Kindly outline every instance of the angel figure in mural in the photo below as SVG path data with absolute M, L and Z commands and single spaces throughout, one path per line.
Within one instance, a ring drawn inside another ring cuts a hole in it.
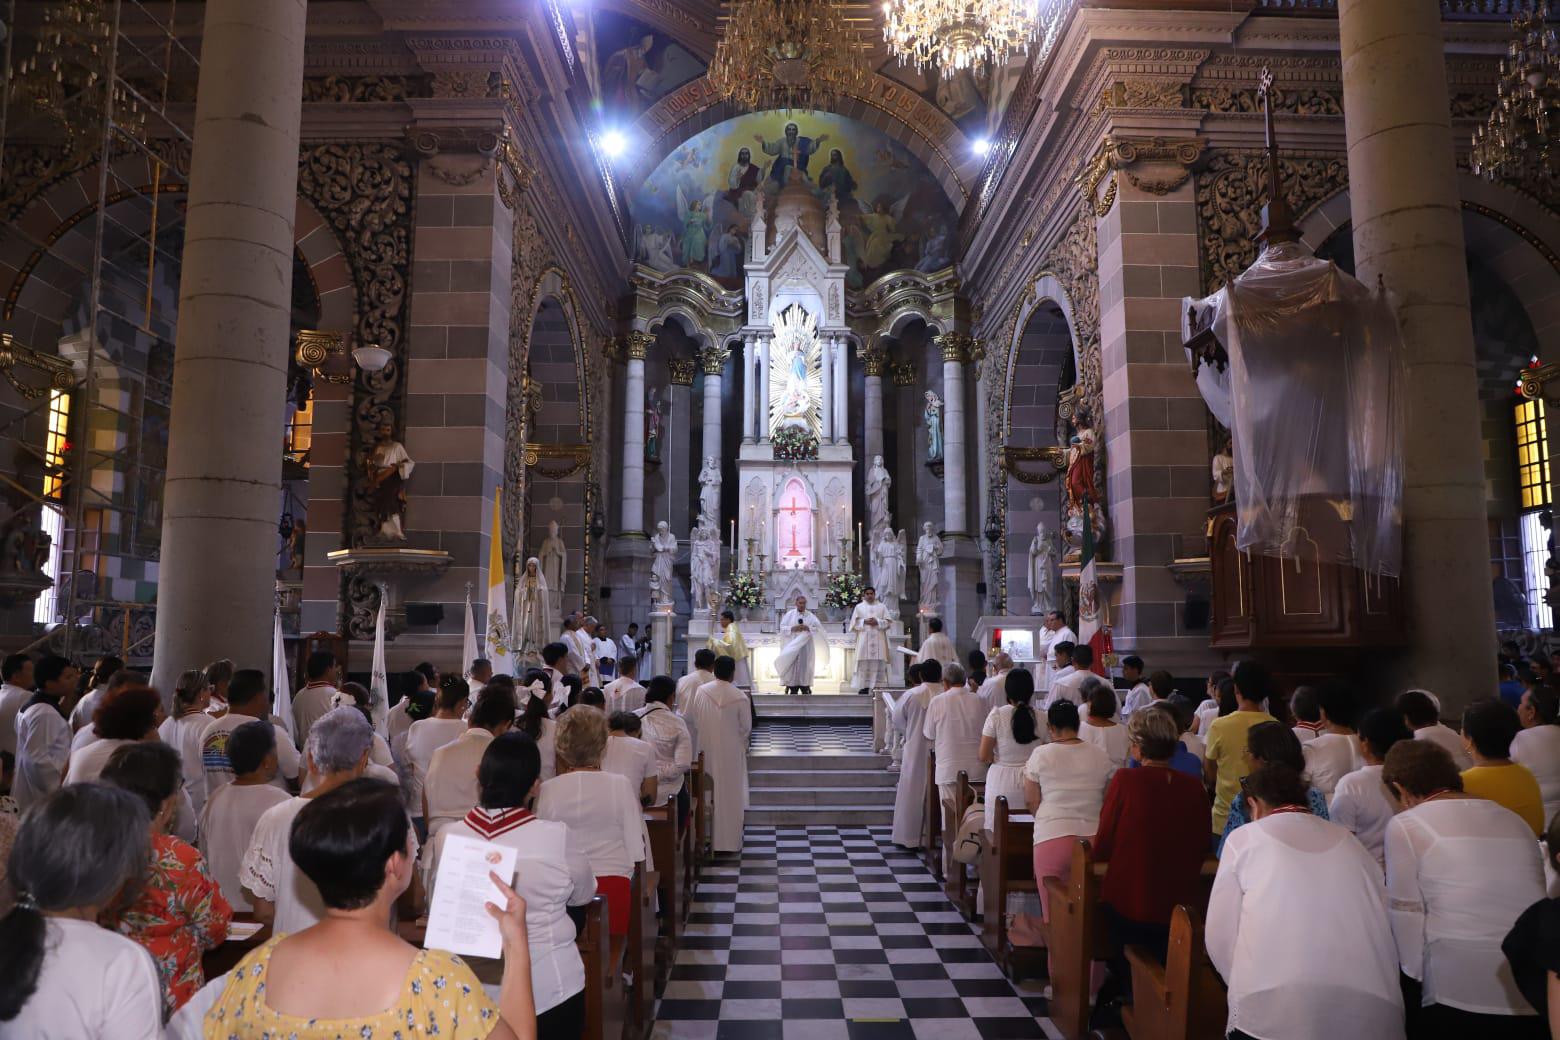
M 533 556 L 526 561 L 518 578 L 515 593 L 512 651 L 522 658 L 540 660 L 542 648 L 553 641 L 553 635 L 559 628 L 558 614 L 552 609 L 549 585 L 540 560 Z
M 872 211 L 861 215 L 860 220 L 868 233 L 861 257 L 862 264 L 869 269 L 880 267 L 890 260 L 895 245 L 906 237 L 898 231 L 898 223 L 902 216 L 903 208 L 908 199 L 908 195 L 894 204 L 893 208 L 881 200 L 874 205 Z
M 927 429 L 928 441 L 928 461 L 937 461 L 943 458 L 943 427 L 942 423 L 943 403 L 934 391 L 928 390 L 925 394 L 925 406 L 923 412 L 923 419 Z
M 635 258 L 655 270 L 664 271 L 673 269 L 676 265 L 673 255 L 671 234 L 648 224 L 643 224 L 640 229 Z
M 550 607 L 555 617 L 561 615 L 562 600 L 567 572 L 567 546 L 561 536 L 558 522 L 554 520 L 548 523 L 548 534 L 539 547 L 537 555 L 547 587 L 551 590 L 552 600 Z
M 698 477 L 700 488 L 700 506 L 698 524 L 718 528 L 720 508 L 720 490 L 721 480 L 719 460 L 712 456 L 706 456 Z
M 689 267 L 706 265 L 708 258 L 709 235 L 713 225 L 710 217 L 716 193 L 710 193 L 707 197 L 688 199 L 680 185 L 677 190 L 678 212 L 682 230 L 680 245 L 683 266 Z
M 928 614 L 935 613 L 940 605 L 940 565 L 943 553 L 943 543 L 935 533 L 931 522 L 923 523 L 922 534 L 918 541 L 916 558 L 920 579 L 920 597 L 919 608 L 922 613 Z
M 652 464 L 660 464 L 661 455 L 663 416 L 659 387 L 652 387 L 649 392 L 645 410 L 646 429 L 644 446 L 645 462 Z
M 713 610 L 716 604 L 718 590 L 720 545 L 718 529 L 712 525 L 700 523 L 692 531 L 690 537 L 690 573 L 692 588 L 692 608 L 696 616 L 701 610 Z
M 743 274 L 743 244 L 738 226 L 733 223 L 728 225 L 717 238 L 711 257 L 709 273 L 715 278 L 740 278 Z
M 652 603 L 669 606 L 675 601 L 673 571 L 678 545 L 676 537 L 672 534 L 666 521 L 660 521 L 656 533 L 651 540 L 653 555 L 651 571 L 651 581 Z
M 872 582 L 880 598 L 886 606 L 890 617 L 895 618 L 899 617 L 899 602 L 903 594 L 905 584 L 907 547 L 905 531 L 895 533 L 886 523 L 874 537 L 871 561 Z

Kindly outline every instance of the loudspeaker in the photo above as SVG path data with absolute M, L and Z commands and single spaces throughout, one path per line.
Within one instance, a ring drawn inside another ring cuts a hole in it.
M 1206 597 L 1193 593 L 1188 593 L 1185 599 L 1183 609 L 1183 628 L 1187 631 L 1204 631 L 1209 627 L 1211 607 L 1210 602 Z
M 987 586 L 985 582 L 978 582 L 975 587 L 975 591 L 976 595 L 983 596 L 987 595 Z
M 444 619 L 444 609 L 441 603 L 409 603 L 405 605 L 406 624 L 410 627 L 431 627 L 436 626 Z
M 602 586 L 599 590 L 599 598 L 604 600 L 606 599 L 610 599 L 612 595 L 612 588 L 608 586 Z

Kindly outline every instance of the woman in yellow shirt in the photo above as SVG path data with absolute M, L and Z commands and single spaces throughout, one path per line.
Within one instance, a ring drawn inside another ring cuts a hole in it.
M 1477 701 L 1466 710 L 1463 721 L 1463 741 L 1474 762 L 1473 766 L 1461 774 L 1465 793 L 1496 802 L 1521 816 L 1537 836 L 1543 833 L 1545 824 L 1541 791 L 1536 779 L 1526 767 L 1511 761 L 1509 755 L 1512 741 L 1522 728 L 1518 713 L 1503 700 L 1487 699 Z

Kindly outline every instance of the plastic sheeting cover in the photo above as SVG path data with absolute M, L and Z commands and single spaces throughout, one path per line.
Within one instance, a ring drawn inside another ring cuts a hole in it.
M 1398 576 L 1401 568 L 1403 342 L 1389 300 L 1297 243 L 1272 245 L 1230 285 L 1204 299 L 1182 301 L 1205 321 L 1212 307 L 1212 331 L 1230 358 L 1224 374 L 1203 365 L 1197 382 L 1211 411 L 1232 431 L 1239 550 L 1280 557 L 1296 557 L 1302 540 L 1313 543 L 1319 559 L 1356 566 L 1369 573 Z M 1336 517 L 1337 522 L 1317 523 L 1317 516 Z

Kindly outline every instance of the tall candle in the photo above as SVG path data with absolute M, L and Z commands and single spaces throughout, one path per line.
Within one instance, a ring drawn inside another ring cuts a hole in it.
M 736 522 L 734 518 L 731 522 L 731 544 L 730 551 L 733 559 L 737 559 L 737 545 Z

